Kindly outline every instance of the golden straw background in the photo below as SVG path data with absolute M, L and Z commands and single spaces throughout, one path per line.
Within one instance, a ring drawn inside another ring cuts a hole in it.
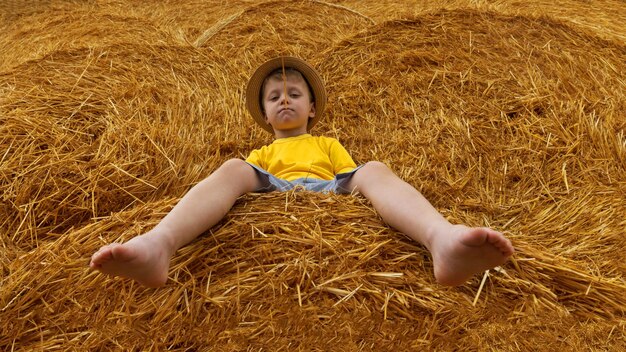
M 334 351 L 445 350 L 478 351 L 626 351 L 626 7 L 624 1 L 446 1 L 363 0 L 343 1 L 20 1 L 0 3 L 0 351 L 16 350 Z M 296 55 L 312 63 L 323 75 L 329 94 L 329 108 L 314 133 L 339 138 L 358 164 L 381 160 L 420 191 L 452 222 L 494 227 L 509 236 L 518 250 L 511 261 L 454 289 L 435 284 L 428 251 L 385 225 L 363 197 L 295 192 L 245 195 L 221 223 L 176 253 L 165 288 L 149 289 L 127 280 L 107 277 L 88 269 L 89 256 L 105 243 L 125 241 L 152 228 L 189 189 L 229 158 L 245 158 L 250 151 L 273 141 L 245 112 L 243 91 L 248 77 L 261 62 L 280 54 Z

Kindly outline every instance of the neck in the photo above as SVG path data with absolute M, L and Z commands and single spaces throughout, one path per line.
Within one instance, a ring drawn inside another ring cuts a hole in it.
M 287 130 L 274 130 L 275 139 L 287 138 L 291 137 L 295 137 L 306 134 L 308 133 L 304 127 L 304 129 L 298 128 L 299 129 Z

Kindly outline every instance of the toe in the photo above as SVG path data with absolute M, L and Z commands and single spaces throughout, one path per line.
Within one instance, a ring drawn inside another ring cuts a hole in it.
M 105 246 L 101 248 L 97 251 L 97 252 L 93 254 L 91 260 L 91 264 L 98 266 L 99 266 L 104 262 L 108 260 L 111 256 L 110 246 Z

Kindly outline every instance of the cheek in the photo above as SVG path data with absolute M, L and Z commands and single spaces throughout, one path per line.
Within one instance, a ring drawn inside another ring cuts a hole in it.
M 276 104 L 274 104 L 271 102 L 267 102 L 266 101 L 265 108 L 264 112 L 266 116 L 269 115 L 271 115 L 276 109 Z

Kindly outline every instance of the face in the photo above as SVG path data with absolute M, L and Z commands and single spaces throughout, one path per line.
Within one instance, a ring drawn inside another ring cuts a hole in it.
M 301 134 L 307 133 L 307 127 L 309 119 L 315 116 L 315 108 L 310 95 L 308 87 L 305 81 L 301 77 L 288 76 L 285 84 L 282 79 L 278 79 L 273 77 L 267 80 L 263 94 L 263 102 L 265 113 L 266 122 L 272 126 L 277 136 L 277 137 L 294 136 Z

